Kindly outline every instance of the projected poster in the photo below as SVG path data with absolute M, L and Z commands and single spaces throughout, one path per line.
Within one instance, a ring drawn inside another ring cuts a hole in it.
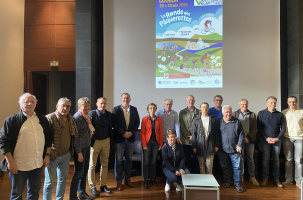
M 223 61 L 222 57 L 223 23 L 223 0 L 156 0 L 156 88 L 223 88 Z

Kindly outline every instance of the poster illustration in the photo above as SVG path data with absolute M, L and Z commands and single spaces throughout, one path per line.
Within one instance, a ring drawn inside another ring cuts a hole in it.
M 223 86 L 223 25 L 223 0 L 156 0 L 156 88 L 222 88 Z

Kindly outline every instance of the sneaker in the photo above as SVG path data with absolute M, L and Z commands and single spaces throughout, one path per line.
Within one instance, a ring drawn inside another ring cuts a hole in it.
M 165 186 L 165 191 L 168 192 L 170 191 L 170 186 L 167 182 Z
M 176 191 L 182 191 L 181 185 L 180 185 L 176 183 L 174 183 L 174 185 L 176 189 Z
M 249 182 L 253 184 L 255 186 L 260 186 L 260 185 L 256 179 L 254 178 L 256 177 L 251 177 L 249 180 Z
M 243 189 L 240 184 L 236 185 L 235 184 L 236 191 L 240 193 L 244 192 L 243 191 Z
M 224 188 L 226 188 L 230 187 L 231 183 L 229 182 L 224 182 L 223 185 Z
M 296 185 L 300 190 L 301 188 L 301 183 L 299 182 L 300 183 L 296 183 Z
M 288 186 L 293 184 L 293 182 L 291 181 L 287 181 L 287 180 L 283 182 L 282 183 L 283 186 Z

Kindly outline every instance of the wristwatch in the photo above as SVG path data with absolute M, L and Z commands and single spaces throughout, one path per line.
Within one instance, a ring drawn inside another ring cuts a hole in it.
M 51 154 L 50 153 L 46 153 L 45 156 L 49 156 L 49 158 Z

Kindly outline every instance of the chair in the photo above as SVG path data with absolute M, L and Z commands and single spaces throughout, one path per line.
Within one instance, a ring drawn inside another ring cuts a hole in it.
M 143 177 L 143 151 L 141 143 L 140 132 L 140 130 L 138 130 L 135 134 L 135 140 L 134 144 L 133 151 L 132 161 L 135 162 L 133 161 L 137 162 L 141 162 L 141 173 Z M 123 157 L 123 161 L 125 161 L 125 157 Z

